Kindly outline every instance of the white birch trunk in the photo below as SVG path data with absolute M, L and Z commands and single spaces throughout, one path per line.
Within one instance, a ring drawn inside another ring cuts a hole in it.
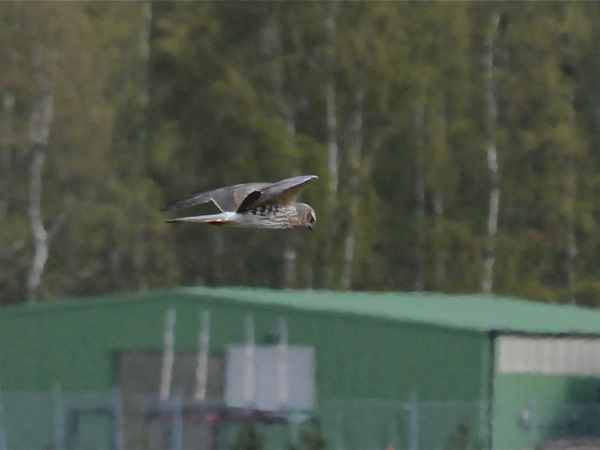
M 214 275 L 214 279 L 217 285 L 222 285 L 225 281 L 225 272 L 224 261 L 225 245 L 226 243 L 223 234 L 223 230 L 218 229 L 213 232 L 212 240 L 213 242 L 213 257 L 212 262 Z
M 446 269 L 447 249 L 445 237 L 444 214 L 444 201 L 445 197 L 446 183 L 444 183 L 442 170 L 446 168 L 447 158 L 446 154 L 448 137 L 447 130 L 447 118 L 446 103 L 442 94 L 435 107 L 435 117 L 432 143 L 439 148 L 437 159 L 434 169 L 437 177 L 436 182 L 436 186 L 432 189 L 434 221 L 434 237 L 433 241 L 434 247 L 434 285 L 436 290 L 444 292 L 446 280 Z
M 575 305 L 577 302 L 577 272 L 576 261 L 578 253 L 578 248 L 576 232 L 577 221 L 576 220 L 576 209 L 578 172 L 574 154 L 567 154 L 565 181 L 565 193 L 567 197 L 566 218 L 566 235 L 567 249 L 566 254 L 567 258 L 566 262 L 567 278 L 567 300 L 569 304 Z M 569 121 L 569 125 L 573 130 L 575 126 L 575 109 L 573 104 L 574 100 L 574 95 L 571 91 L 569 97 L 572 113 Z
M 41 196 L 43 180 L 43 169 L 46 157 L 46 148 L 35 145 L 30 171 L 29 213 L 30 223 L 34 239 L 34 252 L 31 265 L 29 270 L 26 289 L 26 301 L 33 304 L 37 299 L 37 293 L 40 286 L 49 252 L 49 242 L 48 233 L 43 223 L 41 208 Z
M 342 289 L 350 289 L 352 284 L 352 269 L 354 264 L 354 260 L 356 241 L 356 223 L 358 219 L 360 208 L 360 182 L 361 154 L 363 143 L 363 105 L 366 92 L 362 81 L 361 86 L 357 88 L 354 98 L 354 103 L 350 131 L 350 141 L 348 149 L 348 154 L 350 166 L 350 170 L 348 178 L 350 187 L 350 202 L 349 207 L 350 215 L 350 219 L 344 242 L 344 246 L 343 261 L 340 284 Z
M 296 125 L 294 101 L 290 98 L 290 94 L 286 90 L 285 85 L 282 49 L 280 33 L 281 27 L 276 16 L 273 16 L 270 21 L 262 30 L 261 37 L 262 50 L 265 57 L 271 64 L 271 74 L 274 93 L 278 108 L 278 112 L 285 122 L 287 132 L 291 143 L 295 145 L 296 137 Z M 291 288 L 296 285 L 297 263 L 297 246 L 294 240 L 294 236 L 290 236 L 286 242 L 283 251 L 283 284 L 284 288 Z
M 352 223 L 350 223 L 347 230 L 344 242 L 343 264 L 342 268 L 341 279 L 340 284 L 341 288 L 346 290 L 351 288 L 352 278 L 352 268 L 354 259 L 355 243 L 355 236 L 354 231 L 355 225 Z
M 420 291 L 424 290 L 425 268 L 425 193 L 424 154 L 424 108 L 422 104 L 417 104 L 414 110 L 414 121 L 416 137 L 416 175 L 415 179 L 416 215 L 416 243 L 415 256 L 416 270 L 414 284 L 414 291 Z
M 283 284 L 284 288 L 289 289 L 293 288 L 296 284 L 297 260 L 297 250 L 295 245 L 290 239 L 287 243 L 283 253 L 284 265 L 284 271 Z
M 485 97 L 487 112 L 487 124 L 488 142 L 486 150 L 488 174 L 490 181 L 490 188 L 488 204 L 488 213 L 487 228 L 481 285 L 481 291 L 486 294 L 490 294 L 493 290 L 494 270 L 496 259 L 496 244 L 498 225 L 500 194 L 500 173 L 497 158 L 496 127 L 497 123 L 497 106 L 496 89 L 494 79 L 495 70 L 494 49 L 500 17 L 499 13 L 493 13 L 490 21 L 490 25 L 485 42 L 484 69 L 484 79 Z
M 327 134 L 328 164 L 328 182 L 326 202 L 327 209 L 332 216 L 335 212 L 339 186 L 339 155 L 337 105 L 337 85 L 335 75 L 335 60 L 337 52 L 336 21 L 337 2 L 324 3 L 325 12 L 324 21 L 326 40 L 326 78 L 324 88 L 325 112 L 325 118 Z M 324 270 L 324 287 L 332 287 L 334 267 L 332 260 L 333 252 L 333 240 L 336 232 L 335 221 L 329 219 L 324 254 L 325 265 Z
M 333 74 L 330 74 L 326 82 L 325 91 L 326 124 L 327 132 L 328 162 L 328 177 L 329 181 L 327 193 L 327 209 L 332 216 L 336 210 L 336 204 L 339 180 L 339 155 L 337 114 L 336 83 Z M 324 250 L 325 263 L 324 274 L 324 281 L 325 287 L 332 288 L 333 272 L 332 254 L 333 252 L 333 239 L 336 231 L 334 221 L 330 220 L 328 224 L 327 237 Z
M 147 289 L 146 273 L 148 260 L 147 249 L 147 242 L 148 238 L 146 222 L 143 218 L 143 207 L 146 203 L 146 191 L 143 185 L 146 167 L 146 157 L 148 150 L 148 124 L 149 84 L 148 77 L 150 53 L 150 35 L 152 19 L 152 3 L 148 1 L 143 4 L 144 21 L 139 36 L 139 48 L 142 71 L 139 81 L 138 106 L 138 124 L 139 128 L 137 139 L 138 153 L 136 159 L 136 173 L 135 178 L 139 184 L 136 188 L 137 197 L 135 203 L 138 207 L 138 211 L 134 237 L 133 260 L 136 280 L 138 289 L 143 290 Z
M 305 287 L 311 289 L 314 287 L 315 280 L 313 263 L 310 259 L 306 259 L 303 263 L 302 266 L 303 282 Z
M 12 161 L 15 142 L 15 106 L 16 100 L 14 87 L 9 85 L 4 87 L 4 92 L 2 98 L 2 114 L 0 120 L 0 211 L 0 222 L 8 216 L 12 190 L 11 181 Z M 12 20 L 4 25 L 9 27 L 8 34 L 16 33 L 19 28 L 19 23 L 20 11 L 22 6 L 18 3 L 13 3 L 13 10 L 11 14 Z M 5 67 L 2 68 L 4 75 L 10 79 L 11 75 L 16 73 L 16 52 L 9 52 L 6 61 Z
M 290 235 L 286 243 L 283 254 L 284 262 L 284 269 L 283 284 L 285 288 L 292 288 L 296 286 L 297 272 L 297 245 L 295 239 L 295 235 Z M 295 143 L 296 139 L 296 127 L 294 109 L 291 104 L 291 102 L 283 93 L 283 85 L 282 87 L 280 99 L 286 125 L 287 132 L 292 143 Z
M 43 222 L 42 210 L 43 171 L 48 150 L 50 130 L 52 125 L 54 114 L 54 89 L 53 84 L 56 67 L 56 60 L 51 56 L 46 62 L 40 48 L 33 55 L 33 65 L 35 70 L 40 92 L 34 105 L 30 121 L 29 136 L 33 154 L 30 169 L 29 198 L 29 205 L 28 210 L 34 241 L 33 257 L 28 274 L 26 289 L 26 301 L 32 304 L 36 301 L 49 253 L 51 235 L 46 229 Z M 57 222 L 56 230 L 60 223 Z
M 577 169 L 573 156 L 569 156 L 567 161 L 566 172 L 567 218 L 566 236 L 567 246 L 567 259 L 566 263 L 567 273 L 567 302 L 574 305 L 577 303 L 577 276 L 576 261 L 578 252 L 576 232 L 576 219 L 575 215 L 576 209 Z
M 12 149 L 14 142 L 14 114 L 15 96 L 12 90 L 8 90 L 3 96 L 2 109 L 2 134 L 0 144 L 1 148 L 0 181 L 1 185 L 0 200 L 0 220 L 4 219 L 8 214 L 8 209 L 10 193 L 10 175 L 12 155 Z
M 326 114 L 327 136 L 328 158 L 328 173 L 329 181 L 327 203 L 329 208 L 334 208 L 337 196 L 339 181 L 339 158 L 338 133 L 337 111 L 336 90 L 336 83 L 332 74 L 327 81 L 325 87 L 325 102 Z
M 328 173 L 329 181 L 327 203 L 329 208 L 333 207 L 337 197 L 339 182 L 339 157 L 338 134 L 337 105 L 337 89 L 335 75 L 335 59 L 337 52 L 336 18 L 337 2 L 326 4 L 326 10 L 324 20 L 327 50 L 327 76 L 324 89 L 325 101 L 328 156 Z

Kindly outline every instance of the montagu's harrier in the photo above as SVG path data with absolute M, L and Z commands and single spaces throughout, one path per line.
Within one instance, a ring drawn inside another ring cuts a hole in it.
M 207 223 L 215 225 L 232 226 L 248 228 L 281 229 L 307 227 L 311 230 L 316 222 L 316 214 L 312 207 L 303 203 L 296 203 L 296 198 L 303 187 L 319 177 L 313 175 L 288 178 L 274 183 L 251 183 L 234 185 L 204 192 L 193 193 L 190 197 L 167 204 L 162 211 L 173 210 L 212 202 L 223 212 L 215 214 L 169 219 L 165 222 L 188 222 Z

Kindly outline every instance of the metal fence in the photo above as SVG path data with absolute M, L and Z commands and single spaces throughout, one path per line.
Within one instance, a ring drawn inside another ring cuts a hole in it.
M 496 447 L 489 438 L 489 408 L 480 402 L 420 402 L 414 397 L 405 402 L 365 399 L 323 401 L 312 411 L 271 412 L 228 408 L 218 404 L 199 404 L 191 399 L 176 395 L 168 402 L 160 402 L 157 397 L 142 395 L 122 396 L 118 390 L 94 393 L 66 393 L 57 388 L 49 392 L 13 392 L 0 394 L 0 450 L 69 449 L 248 449 L 330 449 L 334 450 L 449 449 L 483 449 L 489 446 Z M 517 404 L 498 404 L 494 406 L 497 415 L 513 427 L 516 448 L 543 448 L 548 442 L 575 437 L 593 438 L 600 435 L 600 406 L 596 404 L 542 404 L 532 400 Z
M 315 412 L 317 417 L 321 417 L 324 431 L 329 444 L 328 448 L 356 450 L 369 449 L 428 449 L 457 448 L 455 440 L 464 439 L 476 445 L 482 438 L 478 429 L 482 426 L 481 414 L 484 409 L 479 402 L 450 401 L 446 402 L 419 402 L 414 398 L 407 402 L 397 402 L 371 399 L 341 400 L 323 402 Z

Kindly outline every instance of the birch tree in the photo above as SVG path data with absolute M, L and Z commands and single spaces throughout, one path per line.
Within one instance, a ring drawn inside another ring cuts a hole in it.
M 14 143 L 14 118 L 15 96 L 11 89 L 4 93 L 2 101 L 2 133 L 0 145 L 2 166 L 0 202 L 0 219 L 5 219 L 8 213 L 10 192 L 10 172 L 12 156 L 12 150 Z
M 363 141 L 364 128 L 363 119 L 363 110 L 366 91 L 362 77 L 359 76 L 358 84 L 355 88 L 349 131 L 348 155 L 349 163 L 349 172 L 347 177 L 349 188 L 349 221 L 344 240 L 343 259 L 341 273 L 340 285 L 342 289 L 350 289 L 352 286 L 352 271 L 355 259 L 356 241 L 356 235 L 360 210 L 360 194 L 362 189 L 361 180 Z
M 32 150 L 32 157 L 30 169 L 29 202 L 29 212 L 30 224 L 34 239 L 33 256 L 27 280 L 26 293 L 26 298 L 29 303 L 34 303 L 37 298 L 49 253 L 49 247 L 52 239 L 63 219 L 56 220 L 49 232 L 44 225 L 42 197 L 43 189 L 43 171 L 49 147 L 49 141 L 54 112 L 54 81 L 56 69 L 56 56 L 51 53 L 49 55 L 45 54 L 41 47 L 37 47 L 32 61 L 38 84 L 38 95 L 33 107 L 31 115 L 29 133 L 29 140 Z
M 577 108 L 575 103 L 577 83 L 583 77 L 581 73 L 581 65 L 582 52 L 590 36 L 590 23 L 588 17 L 579 10 L 570 5 L 565 8 L 561 22 L 564 29 L 565 40 L 564 47 L 559 63 L 563 81 L 565 85 L 565 124 L 566 142 L 562 142 L 565 159 L 564 169 L 565 187 L 565 216 L 566 263 L 567 281 L 566 298 L 568 303 L 577 305 L 578 289 L 578 270 L 577 263 L 579 248 L 577 233 L 579 225 L 577 216 L 583 216 L 588 211 L 582 211 L 581 204 L 578 200 L 578 186 L 580 182 L 579 165 L 585 154 L 585 146 L 578 137 L 584 133 L 577 123 Z
M 430 110 L 429 131 L 430 137 L 428 145 L 432 154 L 430 162 L 429 179 L 428 183 L 431 187 L 431 191 L 433 215 L 433 235 L 432 242 L 433 264 L 433 285 L 436 290 L 443 291 L 445 286 L 446 274 L 446 260 L 447 256 L 446 247 L 445 211 L 444 206 L 446 194 L 451 195 L 452 177 L 447 173 L 452 170 L 448 161 L 449 145 L 449 138 L 447 130 L 447 120 L 444 99 L 446 92 L 440 92 L 436 95 L 442 98 L 433 98 Z
M 573 305 L 577 303 L 577 271 L 576 262 L 578 251 L 577 237 L 576 233 L 577 195 L 578 171 L 574 155 L 568 155 L 565 167 L 565 171 L 566 219 L 566 261 L 567 283 L 567 302 Z
M 500 16 L 499 12 L 493 12 L 490 18 L 485 40 L 484 69 L 484 91 L 486 110 L 486 122 L 487 144 L 486 148 L 487 162 L 487 167 L 490 185 L 488 204 L 487 231 L 484 252 L 483 271 L 481 285 L 481 291 L 486 294 L 490 294 L 493 288 L 494 272 L 494 267 L 496 260 L 496 246 L 500 200 L 500 172 L 498 162 L 496 134 L 496 129 L 498 117 L 498 110 L 495 80 L 495 65 L 494 54 Z
M 296 147 L 296 133 L 295 102 L 290 91 L 287 87 L 290 83 L 285 78 L 285 62 L 286 56 L 281 37 L 282 30 L 281 13 L 278 9 L 270 12 L 267 22 L 260 31 L 261 37 L 261 47 L 263 55 L 271 68 L 272 87 L 278 119 L 283 120 L 292 147 Z M 282 283 L 285 288 L 291 288 L 296 286 L 297 264 L 297 240 L 293 236 L 286 240 L 283 252 L 283 277 Z M 298 173 L 298 168 L 290 167 L 292 173 Z
M 9 3 L 0 7 L 0 215 L 0 293 L 3 302 L 67 295 L 190 284 L 367 289 L 470 291 L 515 295 L 544 300 L 597 304 L 600 241 L 597 226 L 600 158 L 593 150 L 600 142 L 599 32 L 589 25 L 600 17 L 596 4 L 503 5 L 480 3 L 439 3 L 434 7 L 408 3 L 347 3 L 335 1 L 303 4 L 171 3 L 121 3 L 43 4 Z M 314 206 L 320 222 L 313 233 L 260 233 L 204 227 L 166 227 L 158 210 L 164 202 L 193 190 L 251 181 L 269 181 L 300 173 L 317 173 L 321 179 L 302 193 L 302 200 Z M 39 74 L 51 74 L 55 54 L 57 61 L 53 82 L 41 87 Z M 41 66 L 32 65 L 31 52 L 41 43 Z
M 145 174 L 147 173 L 147 156 L 149 149 L 148 127 L 149 91 L 150 36 L 152 21 L 152 8 L 150 0 L 143 3 L 142 12 L 143 16 L 139 33 L 139 67 L 137 103 L 138 126 L 137 137 L 137 155 L 135 159 L 135 182 L 140 188 L 136 189 L 137 196 L 134 203 L 138 219 L 136 223 L 134 247 L 134 267 L 138 289 L 145 290 L 148 286 L 147 277 L 147 246 L 148 234 L 146 224 L 147 220 L 144 216 L 144 211 L 147 200 L 146 189 L 142 188 Z
M 327 133 L 327 141 L 328 161 L 327 166 L 328 174 L 327 201 L 326 205 L 330 212 L 336 211 L 338 198 L 340 154 L 339 143 L 338 116 L 338 90 L 336 77 L 337 63 L 337 13 L 339 6 L 337 1 L 323 4 L 323 18 L 325 33 L 325 79 L 324 83 L 325 121 Z M 332 287 L 334 265 L 332 261 L 334 236 L 336 232 L 335 222 L 330 220 L 327 224 L 327 229 L 324 253 L 325 268 L 324 286 Z

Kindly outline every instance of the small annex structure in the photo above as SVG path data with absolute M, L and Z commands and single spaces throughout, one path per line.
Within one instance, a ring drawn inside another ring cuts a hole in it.
M 244 343 L 251 341 L 264 350 L 264 367 L 277 365 L 277 346 L 282 346 L 282 322 L 285 318 L 285 345 L 296 348 L 298 373 L 304 373 L 302 380 L 290 378 L 291 385 L 309 386 L 295 391 L 310 411 L 301 411 L 303 415 L 317 418 L 331 449 L 356 448 L 386 441 L 396 448 L 440 448 L 459 432 L 467 431 L 473 442 L 485 448 L 522 448 L 565 436 L 590 436 L 597 432 L 600 366 L 600 312 L 591 309 L 536 303 L 520 299 L 478 295 L 305 291 L 281 291 L 245 288 L 183 288 L 170 290 L 51 302 L 34 306 L 12 306 L 0 310 L 0 363 L 3 428 L 9 448 L 19 448 L 19 431 L 11 429 L 10 410 L 2 399 L 14 392 L 52 392 L 58 386 L 67 393 L 112 391 L 116 386 L 123 397 L 158 394 L 165 343 L 165 318 L 169 311 L 177 311 L 172 331 L 174 358 L 173 391 L 184 398 L 193 398 L 201 322 L 210 313 L 210 337 L 208 341 L 206 403 L 226 408 L 227 378 L 243 381 Z M 238 354 L 239 369 L 227 376 L 228 355 Z M 567 403 L 587 406 L 576 414 L 561 413 Z M 348 434 L 357 424 L 370 424 L 368 432 Z M 428 410 L 448 408 L 444 416 L 428 415 Z M 407 414 L 407 405 L 418 405 L 418 414 Z M 373 423 L 375 408 L 383 425 Z M 252 336 L 248 336 L 248 317 L 252 317 Z M 464 414 L 455 412 L 469 405 L 475 406 Z

